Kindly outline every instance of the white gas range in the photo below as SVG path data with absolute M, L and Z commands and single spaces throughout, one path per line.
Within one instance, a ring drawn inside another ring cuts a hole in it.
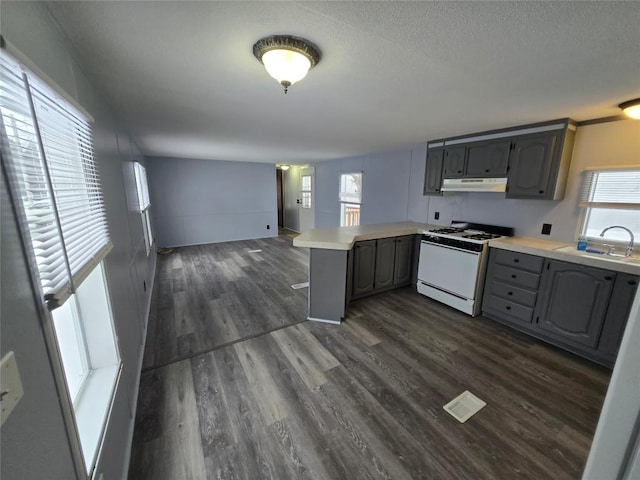
M 422 238 L 419 258 L 417 292 L 439 301 L 470 315 L 475 316 L 481 312 L 481 303 L 488 252 L 488 243 L 491 239 L 512 236 L 514 232 L 512 228 L 464 222 L 454 220 L 451 226 L 432 230 L 424 233 Z

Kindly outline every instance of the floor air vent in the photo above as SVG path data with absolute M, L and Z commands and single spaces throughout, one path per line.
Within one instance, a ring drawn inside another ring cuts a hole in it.
M 460 422 L 464 423 L 472 416 L 484 407 L 486 403 L 468 391 L 465 391 L 442 408 L 446 411 Z

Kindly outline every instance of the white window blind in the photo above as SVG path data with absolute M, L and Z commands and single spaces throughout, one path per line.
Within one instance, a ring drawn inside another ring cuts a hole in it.
M 636 209 L 640 208 L 640 167 L 635 169 L 595 170 L 584 171 L 583 188 L 581 193 L 580 206 L 600 208 L 631 209 Z
M 45 299 L 50 309 L 60 306 L 112 248 L 108 235 L 104 206 L 99 177 L 94 159 L 90 126 L 67 102 L 58 98 L 56 94 L 27 73 L 3 52 L 0 62 L 2 81 L 0 97 L 0 109 L 2 116 L 3 162 L 10 173 L 11 186 L 15 201 L 22 201 L 26 216 L 27 232 L 33 247 Z
M 137 162 L 134 162 L 134 169 L 135 175 L 138 200 L 138 205 L 140 212 L 146 210 L 150 205 L 150 200 L 147 181 L 146 170 L 144 166 Z

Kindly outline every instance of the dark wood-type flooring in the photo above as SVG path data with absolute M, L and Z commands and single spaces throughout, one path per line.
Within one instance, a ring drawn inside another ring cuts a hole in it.
M 290 247 L 290 237 L 180 249 L 180 260 L 161 258 L 156 285 L 159 295 L 149 331 L 145 364 L 150 366 L 142 373 L 129 479 L 248 479 L 349 479 L 579 479 L 582 473 L 609 379 L 610 371 L 520 334 L 482 317 L 472 318 L 404 288 L 353 302 L 342 326 L 305 322 L 306 290 L 291 290 L 289 285 L 307 280 L 296 276 L 305 272 L 306 251 Z M 488 402 L 486 407 L 462 425 L 441 407 L 466 389 Z M 249 262 L 243 251 L 262 248 L 262 261 Z M 185 296 L 176 317 L 174 295 Z M 193 329 L 181 331 L 175 326 L 181 322 Z M 236 326 L 232 336 L 226 333 L 229 324 Z
M 279 237 L 176 248 L 169 255 L 159 255 L 142 370 L 175 362 L 232 342 L 306 320 L 307 290 L 293 290 L 290 285 L 308 281 L 308 249 L 293 248 L 291 239 L 287 234 Z

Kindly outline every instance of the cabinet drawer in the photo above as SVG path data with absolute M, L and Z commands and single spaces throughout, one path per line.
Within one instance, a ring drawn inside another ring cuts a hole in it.
M 483 305 L 483 309 L 489 309 L 495 312 L 500 312 L 504 316 L 510 317 L 518 322 L 531 323 L 533 312 L 533 308 L 526 307 L 510 301 L 498 297 L 494 295 L 488 295 L 486 303 Z
M 502 265 L 495 265 L 493 274 L 493 278 L 520 286 L 522 286 L 533 290 L 537 290 L 539 284 L 540 276 L 539 274 L 529 272 L 514 268 L 509 267 Z
M 543 267 L 544 259 L 545 258 L 501 249 L 494 249 L 496 262 L 502 264 L 512 266 L 516 268 L 533 272 L 540 273 Z
M 537 295 L 535 291 L 533 291 L 496 281 L 491 281 L 489 288 L 491 294 L 522 305 L 534 308 Z

